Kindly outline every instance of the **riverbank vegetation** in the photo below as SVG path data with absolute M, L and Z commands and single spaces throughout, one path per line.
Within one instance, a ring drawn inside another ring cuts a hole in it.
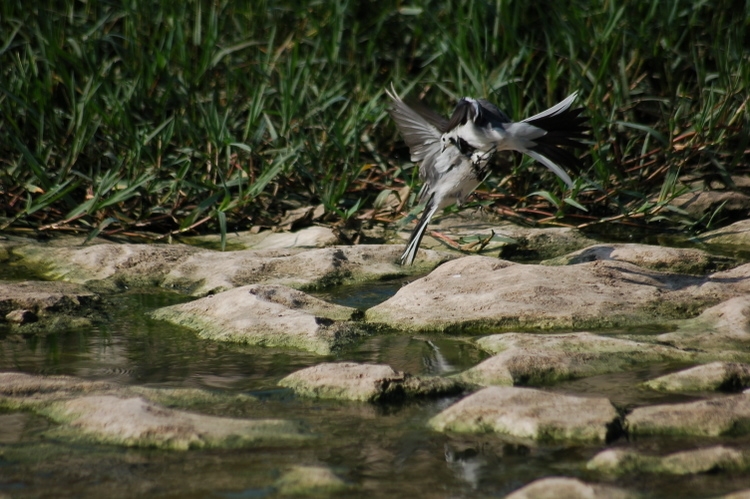
M 727 221 L 721 206 L 699 216 L 691 216 L 672 200 L 696 188 L 737 189 L 733 179 L 749 172 L 750 15 L 744 2 L 720 0 L 614 2 L 609 0 L 559 2 L 471 1 L 307 1 L 291 0 L 144 2 L 6 0 L 0 7 L 0 230 L 24 232 L 79 232 L 91 235 L 142 234 L 154 240 L 180 234 L 231 231 L 276 224 L 287 209 L 322 204 L 326 211 L 322 222 L 353 227 L 397 221 L 409 211 L 419 181 L 404 144 L 387 114 L 384 90 L 392 81 L 400 93 L 422 98 L 446 116 L 460 95 L 486 97 L 517 119 L 542 111 L 576 89 L 592 125 L 591 144 L 574 189 L 569 190 L 541 167 L 522 157 L 501 158 L 494 174 L 478 192 L 474 202 L 521 223 L 581 226 L 609 223 L 648 224 L 699 231 Z

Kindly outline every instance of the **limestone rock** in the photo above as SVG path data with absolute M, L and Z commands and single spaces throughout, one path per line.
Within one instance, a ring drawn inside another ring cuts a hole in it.
M 696 318 L 679 322 L 676 331 L 659 335 L 654 339 L 660 342 L 667 343 L 682 348 L 689 348 L 720 352 L 724 358 L 745 359 L 749 358 L 745 352 L 750 341 L 750 296 L 746 295 L 731 298 L 705 310 Z
M 723 214 L 735 217 L 750 215 L 750 196 L 741 192 L 733 191 L 704 190 L 697 192 L 690 192 L 682 195 L 672 200 L 671 204 L 687 212 L 695 219 L 699 219 L 705 215 L 711 214 L 720 208 Z
M 496 255 L 499 251 L 501 258 L 519 258 L 525 260 L 539 260 L 555 257 L 595 244 L 595 240 L 587 237 L 578 230 L 569 228 L 528 228 L 505 222 L 496 222 L 479 218 L 473 213 L 459 213 L 459 214 L 442 217 L 431 224 L 421 244 L 422 248 L 447 250 L 445 243 L 436 238 L 431 237 L 431 231 L 437 231 L 466 246 L 469 251 L 476 251 L 470 246 L 482 238 L 486 243 L 479 253 Z M 411 234 L 412 226 L 406 226 L 398 234 L 399 239 L 405 244 Z
M 361 364 L 349 362 L 319 364 L 293 373 L 282 379 L 278 384 L 292 389 L 300 395 L 319 398 L 351 400 L 373 402 L 396 400 L 409 397 L 435 396 L 456 393 L 463 389 L 463 385 L 456 381 L 443 378 L 421 378 L 393 370 L 390 366 L 379 364 Z
M 62 282 L 24 281 L 16 282 L 0 281 L 0 313 L 4 316 L 15 309 L 24 309 L 30 311 L 36 315 L 63 313 L 69 314 L 82 313 L 98 305 L 99 301 L 98 296 L 81 285 Z
M 258 250 L 304 248 L 320 248 L 332 246 L 341 243 L 332 228 L 321 226 L 310 226 L 291 232 L 276 232 L 269 230 L 257 232 L 250 231 L 227 233 L 226 238 L 226 249 L 234 251 L 247 249 Z M 219 248 L 220 242 L 220 235 L 206 235 L 187 238 L 183 241 L 193 244 L 208 245 Z
M 24 266 L 44 269 L 45 277 L 100 287 L 104 291 L 118 290 L 124 286 L 161 286 L 197 296 L 201 296 L 249 284 L 281 284 L 300 289 L 316 289 L 339 284 L 364 281 L 422 272 L 432 268 L 452 257 L 432 251 L 423 252 L 417 265 L 408 267 L 397 265 L 402 249 L 393 245 L 370 245 L 327 247 L 305 251 L 299 247 L 276 249 L 278 245 L 261 250 L 217 251 L 176 244 L 113 244 L 101 243 L 84 245 L 19 244 L 11 248 Z
M 542 335 L 518 333 L 509 333 L 486 336 L 476 342 L 481 348 L 495 355 L 457 376 L 467 382 L 482 385 L 511 385 L 515 384 L 538 385 L 568 379 L 628 370 L 636 366 L 668 361 L 687 361 L 694 358 L 694 354 L 671 347 L 603 336 L 583 332 L 555 335 Z
M 735 259 L 711 254 L 702 250 L 693 248 L 676 248 L 661 246 L 631 243 L 633 244 L 602 244 L 591 246 L 564 256 L 542 262 L 549 265 L 571 265 L 600 260 L 612 260 L 628 262 L 641 267 L 659 271 L 665 271 L 677 273 L 700 275 L 727 269 L 735 265 Z
M 701 365 L 685 370 L 659 377 L 644 383 L 646 387 L 660 391 L 680 392 L 703 391 L 738 391 L 750 387 L 750 365 L 741 363 L 723 362 L 714 362 L 707 364 Z
M 682 475 L 718 471 L 745 470 L 750 464 L 750 456 L 738 450 L 719 445 L 705 448 L 678 452 L 663 456 L 646 455 L 633 450 L 621 449 L 610 449 L 600 452 L 587 463 L 587 469 L 614 474 L 622 474 L 636 472 L 663 473 L 667 474 Z
M 618 416 L 615 409 L 607 399 L 578 397 L 525 388 L 505 387 L 487 387 L 461 400 L 431 419 L 428 424 L 435 430 L 468 433 L 496 432 L 520 438 L 551 442 L 569 441 L 578 442 L 603 442 L 608 438 L 608 431 L 613 431 L 617 425 Z
M 639 495 L 626 490 L 606 485 L 590 484 L 574 478 L 560 477 L 548 477 L 535 481 L 508 495 L 505 499 L 634 499 Z
M 699 236 L 698 239 L 705 244 L 712 247 L 729 248 L 745 250 L 750 249 L 750 219 L 746 219 L 734 223 L 728 226 L 715 230 L 707 232 Z
M 750 264 L 704 277 L 662 273 L 641 268 L 626 262 L 598 261 L 566 266 L 522 265 L 480 256 L 471 256 L 445 263 L 428 275 L 403 287 L 390 299 L 368 310 L 366 316 L 367 321 L 403 330 L 415 331 L 434 330 L 450 332 L 496 329 L 595 329 L 652 324 L 664 324 L 670 319 L 689 317 L 718 301 L 750 292 Z
M 297 495 L 324 494 L 333 493 L 348 489 L 349 485 L 339 477 L 329 468 L 322 466 L 294 466 L 282 475 L 275 485 L 279 493 L 283 495 Z
M 190 448 L 219 447 L 243 447 L 253 445 L 297 444 L 309 438 L 296 424 L 289 421 L 273 419 L 265 420 L 244 420 L 202 415 L 166 408 L 147 401 L 139 397 L 124 398 L 108 395 L 93 395 L 50 403 L 42 413 L 59 423 L 67 426 L 61 431 L 74 437 L 82 433 L 84 438 L 98 442 L 129 446 L 163 448 L 177 450 L 186 450 Z
M 750 432 L 750 394 L 741 394 L 679 404 L 668 404 L 638 407 L 625 417 L 625 426 L 629 433 L 635 435 L 660 435 L 699 436 L 714 437 L 724 435 L 743 435 Z
M 251 285 L 237 288 L 189 302 L 162 308 L 151 313 L 153 317 L 184 326 L 197 331 L 201 337 L 218 341 L 226 341 L 276 347 L 292 347 L 325 355 L 363 335 L 361 328 L 355 322 L 347 322 L 358 312 L 354 309 L 328 303 L 296 290 L 277 285 Z

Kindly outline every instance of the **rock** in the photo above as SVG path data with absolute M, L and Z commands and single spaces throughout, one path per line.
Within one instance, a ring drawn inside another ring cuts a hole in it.
M 699 236 L 698 240 L 710 247 L 745 250 L 750 249 L 750 219 L 746 219 L 734 223 L 728 226 L 715 230 L 707 232 Z
M 49 436 L 129 446 L 154 447 L 183 450 L 190 448 L 213 447 L 236 447 L 298 444 L 311 438 L 293 422 L 276 419 L 235 419 L 197 414 L 175 409 L 170 409 L 149 400 L 156 400 L 180 406 L 193 406 L 231 402 L 245 403 L 256 399 L 243 395 L 225 396 L 196 389 L 167 389 L 143 387 L 124 387 L 102 382 L 87 381 L 68 376 L 41 376 L 9 372 L 0 374 L 0 407 L 12 410 L 29 410 L 42 415 L 61 425 L 49 432 Z
M 606 485 L 594 484 L 589 484 L 575 478 L 559 477 L 548 477 L 535 481 L 508 495 L 505 499 L 622 499 L 629 499 L 638 497 L 638 495 L 625 490 Z
M 44 275 L 48 278 L 82 284 L 94 281 L 115 280 L 119 283 L 136 286 L 157 286 L 176 263 L 202 250 L 184 245 L 113 244 L 109 243 L 96 244 L 69 246 L 59 246 L 40 244 L 29 244 L 15 247 L 13 251 L 15 255 L 22 257 L 22 264 L 28 267 L 39 267 L 46 268 Z
M 67 426 L 60 432 L 75 438 L 82 433 L 86 440 L 119 445 L 184 450 L 191 448 L 236 447 L 298 444 L 309 438 L 295 423 L 283 420 L 244 420 L 202 415 L 167 408 L 147 401 L 139 397 L 124 398 L 108 395 L 92 395 L 52 403 L 40 412 L 53 420 Z
M 724 471 L 745 470 L 750 466 L 749 456 L 740 451 L 719 445 L 710 447 L 673 453 L 663 457 L 647 455 L 635 451 L 623 449 L 609 449 L 599 453 L 587 463 L 587 469 L 606 473 L 619 474 L 638 472 L 659 473 L 679 475 Z
M 720 496 L 715 499 L 750 499 L 750 489 L 746 489 L 748 490 L 743 490 L 734 492 L 729 494 Z
M 22 325 L 23 324 L 31 323 L 36 322 L 39 320 L 38 316 L 30 310 L 24 309 L 16 309 L 9 312 L 5 315 L 5 320 L 8 322 Z
M 667 435 L 712 437 L 726 435 L 736 436 L 750 433 L 750 394 L 741 394 L 686 403 L 657 405 L 635 408 L 625 419 L 625 426 L 628 432 L 633 435 Z
M 698 192 L 690 192 L 677 197 L 671 201 L 671 204 L 685 211 L 695 219 L 699 219 L 706 215 L 711 215 L 719 209 L 724 216 L 739 217 L 747 217 L 750 213 L 750 196 L 740 192 L 732 191 L 725 191 L 707 190 Z
M 523 227 L 505 222 L 498 223 L 490 220 L 483 220 L 474 213 L 463 213 L 440 218 L 429 227 L 421 244 L 424 249 L 446 249 L 445 243 L 430 236 L 431 231 L 437 231 L 459 242 L 469 239 L 473 241 L 492 237 L 480 253 L 487 254 L 499 252 L 502 258 L 518 258 L 528 260 L 539 260 L 551 258 L 595 244 L 595 240 L 587 237 L 578 230 L 569 228 L 549 228 L 543 229 Z M 410 225 L 397 233 L 399 238 L 405 245 L 414 227 Z
M 120 397 L 131 397 L 136 395 L 158 404 L 183 408 L 190 407 L 227 405 L 235 403 L 245 406 L 256 401 L 254 397 L 244 394 L 225 394 L 194 388 L 157 388 L 142 386 L 121 386 L 99 381 L 89 381 L 70 376 L 45 376 L 14 372 L 0 373 L 0 406 L 12 409 L 26 409 L 35 410 L 51 401 L 87 395 L 112 395 Z
M 750 342 L 750 296 L 739 296 L 727 300 L 705 310 L 696 318 L 679 322 L 676 331 L 659 335 L 651 339 L 686 349 L 699 349 L 707 351 L 719 352 L 723 357 L 735 360 L 747 359 L 747 347 Z
M 294 466 L 289 471 L 285 472 L 275 484 L 275 486 L 280 494 L 285 495 L 300 495 L 307 496 L 311 494 L 325 494 L 338 492 L 349 488 L 348 484 L 334 473 L 331 469 L 321 466 Z
M 44 401 L 56 398 L 61 398 L 115 389 L 112 385 L 104 382 L 83 380 L 78 378 L 67 376 L 42 376 L 16 372 L 2 372 L 0 376 L 0 399 L 6 398 L 10 399 L 17 398 L 29 403 L 35 400 Z
M 310 397 L 375 402 L 382 402 L 415 397 L 434 396 L 458 393 L 463 390 L 463 385 L 456 381 L 438 377 L 422 378 L 395 371 L 389 365 L 375 364 L 360 364 L 348 362 L 319 364 L 293 373 L 279 381 L 279 385 L 293 389 L 297 394 Z
M 426 276 L 403 287 L 392 298 L 366 311 L 366 318 L 369 322 L 409 331 L 439 331 L 450 332 L 506 329 L 595 329 L 641 325 L 665 324 L 667 320 L 688 317 L 723 299 L 750 292 L 750 264 L 704 277 L 667 274 L 641 268 L 626 262 L 598 261 L 566 266 L 523 265 L 481 256 L 469 256 L 445 263 Z
M 750 387 L 750 365 L 746 364 L 726 362 L 713 362 L 659 377 L 642 384 L 647 387 L 654 390 L 672 392 L 719 391 L 730 391 L 735 392 Z
M 659 271 L 665 271 L 686 274 L 701 275 L 727 269 L 735 265 L 737 260 L 727 257 L 714 255 L 698 249 L 690 248 L 678 248 L 641 244 L 599 244 L 553 259 L 541 263 L 549 265 L 571 265 L 600 260 L 612 260 L 628 262 L 641 267 Z
M 299 291 L 276 285 L 251 285 L 234 289 L 182 304 L 166 307 L 154 311 L 150 314 L 155 318 L 184 326 L 197 331 L 200 336 L 207 339 L 276 347 L 291 347 L 325 355 L 357 339 L 366 333 L 355 323 L 349 322 L 358 312 L 354 309 L 325 302 Z
M 416 266 L 404 267 L 397 264 L 402 249 L 391 245 L 371 245 L 331 247 L 304 251 L 300 248 L 229 251 L 222 252 L 180 245 L 112 244 L 103 243 L 84 246 L 69 246 L 28 244 L 14 246 L 12 250 L 25 266 L 45 269 L 45 277 L 96 286 L 103 291 L 119 290 L 124 286 L 160 286 L 188 293 L 194 296 L 202 296 L 250 284 L 281 284 L 300 289 L 317 289 L 344 283 L 352 283 L 423 272 L 447 260 L 450 256 L 429 251 L 424 252 Z
M 91 326 L 93 318 L 99 317 L 101 302 L 98 296 L 81 285 L 72 283 L 32 281 L 0 281 L 0 315 L 21 332 L 46 334 L 71 329 Z
M 247 250 L 228 253 L 197 254 L 176 266 L 165 278 L 162 286 L 183 290 L 194 296 L 201 296 L 252 283 L 279 284 L 298 289 L 311 290 L 346 283 L 374 280 L 423 271 L 445 261 L 447 257 L 434 252 L 425 253 L 417 266 L 404 268 L 396 263 L 402 250 L 392 245 L 333 247 L 286 254 Z
M 596 335 L 589 333 L 575 333 L 555 335 L 541 335 L 518 333 L 506 333 L 483 337 L 476 342 L 483 350 L 496 354 L 457 376 L 466 382 L 482 385 L 511 385 L 515 384 L 538 385 L 569 379 L 628 370 L 636 366 L 668 361 L 690 361 L 695 354 L 666 346 Z
M 487 387 L 465 398 L 441 412 L 429 421 L 429 426 L 438 431 L 446 432 L 475 433 L 496 432 L 520 438 L 548 442 L 570 441 L 575 442 L 605 442 L 609 433 L 617 430 L 618 414 L 608 399 L 579 397 L 526 388 L 504 387 Z
M 70 314 L 81 313 L 98 305 L 99 301 L 98 296 L 80 285 L 62 282 L 22 281 L 18 282 L 0 281 L 0 314 L 5 315 L 14 310 L 22 309 L 30 311 L 37 315 L 60 313 Z
M 233 251 L 249 249 L 256 250 L 306 248 L 320 248 L 332 246 L 340 243 L 338 238 L 333 229 L 321 226 L 311 226 L 292 232 L 275 232 L 268 230 L 257 232 L 248 231 L 228 233 L 226 237 L 226 248 Z M 190 244 L 209 245 L 218 249 L 220 246 L 220 235 L 207 235 L 187 238 L 184 240 Z

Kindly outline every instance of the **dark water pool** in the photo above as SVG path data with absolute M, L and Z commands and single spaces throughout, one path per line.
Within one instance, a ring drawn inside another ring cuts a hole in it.
M 210 407 L 208 413 L 238 417 L 279 417 L 301 421 L 320 437 L 312 444 L 289 448 L 171 451 L 75 444 L 46 436 L 53 424 L 41 417 L 22 412 L 0 412 L 0 497 L 213 497 L 230 499 L 276 497 L 273 484 L 291 465 L 323 465 L 331 467 L 354 487 L 334 497 L 443 498 L 500 497 L 536 479 L 554 474 L 624 486 L 652 497 L 706 497 L 750 486 L 750 477 L 740 473 L 706 474 L 679 478 L 642 475 L 610 478 L 585 471 L 585 461 L 607 446 L 548 446 L 508 440 L 496 435 L 456 436 L 428 431 L 425 421 L 453 402 L 452 398 L 390 406 L 302 399 L 276 386 L 279 379 L 294 371 L 323 361 L 348 360 L 383 363 L 414 374 L 450 374 L 474 365 L 486 357 L 463 337 L 390 335 L 375 337 L 334 356 L 323 357 L 292 351 L 215 343 L 199 339 L 193 332 L 147 318 L 146 311 L 185 299 L 176 295 L 158 293 L 128 293 L 112 297 L 117 307 L 110 321 L 94 330 L 38 337 L 20 337 L 0 331 L 0 370 L 45 374 L 65 374 L 95 380 L 160 387 L 196 387 L 230 394 L 245 393 L 258 397 L 258 403 Z M 670 400 L 666 396 L 640 391 L 636 383 L 671 370 L 674 366 L 656 366 L 652 369 L 562 383 L 548 389 L 609 397 L 623 407 Z M 369 288 L 348 287 L 327 298 L 361 307 L 369 306 L 392 293 L 401 284 L 392 282 Z M 683 440 L 647 439 L 636 441 L 618 441 L 608 444 L 663 452 L 713 444 L 721 440 L 688 442 Z

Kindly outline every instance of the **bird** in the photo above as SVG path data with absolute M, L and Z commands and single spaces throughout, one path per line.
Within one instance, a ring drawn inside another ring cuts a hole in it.
M 386 92 L 392 101 L 389 112 L 399 129 L 410 150 L 412 162 L 420 162 L 419 175 L 423 184 L 418 196 L 418 202 L 425 205 L 421 218 L 412 232 L 406 247 L 400 258 L 401 265 L 412 265 L 425 231 L 431 219 L 436 212 L 455 203 L 461 204 L 481 182 L 486 175 L 487 159 L 478 157 L 473 162 L 472 157 L 473 152 L 459 136 L 443 142 L 442 137 L 448 129 L 448 120 L 424 106 L 412 107 L 403 102 L 392 86 L 390 91 L 386 88 Z
M 550 169 L 570 187 L 574 185 L 569 176 L 558 163 L 570 169 L 579 169 L 580 159 L 558 146 L 586 147 L 580 140 L 585 137 L 587 118 L 580 115 L 584 108 L 570 109 L 578 93 L 572 94 L 555 106 L 520 122 L 514 122 L 493 104 L 485 100 L 466 97 L 459 100 L 450 118 L 446 119 L 422 104 L 409 106 L 399 96 L 391 83 L 391 89 L 385 92 L 391 100 L 389 112 L 409 148 L 412 162 L 420 162 L 419 175 L 423 183 L 417 202 L 425 205 L 422 215 L 412 233 L 400 260 L 402 265 L 412 265 L 429 222 L 436 212 L 455 203 L 460 206 L 488 175 L 490 158 L 498 151 L 513 150 L 529 155 Z
M 572 189 L 573 183 L 569 175 L 562 167 L 576 170 L 580 168 L 580 160 L 568 151 L 559 147 L 585 148 L 585 144 L 580 141 L 586 137 L 588 117 L 581 116 L 583 108 L 570 109 L 577 96 L 576 91 L 554 106 L 520 122 L 514 122 L 504 113 L 493 104 L 485 100 L 465 97 L 458 101 L 441 141 L 444 147 L 448 147 L 457 140 L 462 139 L 474 152 L 475 156 L 491 155 L 497 152 L 508 150 L 518 151 L 531 157 L 551 170 Z

